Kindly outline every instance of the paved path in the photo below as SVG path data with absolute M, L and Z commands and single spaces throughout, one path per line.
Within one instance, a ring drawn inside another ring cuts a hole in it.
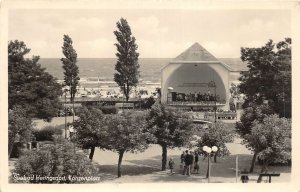
M 168 160 L 171 156 L 175 162 L 175 174 L 170 175 L 169 170 L 165 171 L 160 171 L 161 167 L 161 147 L 157 145 L 151 145 L 145 152 L 133 154 L 131 153 L 125 153 L 122 164 L 122 168 L 123 176 L 120 178 L 116 178 L 118 157 L 117 153 L 97 149 L 95 152 L 94 161 L 100 164 L 100 173 L 104 173 L 102 175 L 104 182 L 119 182 L 123 183 L 134 182 L 180 182 L 203 183 L 208 183 L 207 179 L 205 178 L 207 167 L 207 159 L 200 157 L 199 161 L 200 169 L 200 174 L 193 174 L 190 176 L 186 176 L 181 174 L 179 157 L 183 149 L 168 149 Z M 211 182 L 216 183 L 232 183 L 236 182 L 235 171 L 236 163 L 235 165 L 236 155 L 239 155 L 239 171 L 243 168 L 247 168 L 250 166 L 252 158 L 250 151 L 240 144 L 241 140 L 236 138 L 234 142 L 227 145 L 232 155 L 222 158 L 218 158 L 217 163 L 211 163 Z M 272 171 L 280 172 L 282 176 L 278 177 L 272 178 L 272 182 L 288 182 L 290 179 L 290 167 L 283 166 L 281 167 L 270 167 L 269 170 Z M 252 176 L 250 182 L 256 182 L 258 176 Z M 256 166 L 255 172 L 259 172 L 261 166 Z M 238 177 L 238 182 L 241 182 Z

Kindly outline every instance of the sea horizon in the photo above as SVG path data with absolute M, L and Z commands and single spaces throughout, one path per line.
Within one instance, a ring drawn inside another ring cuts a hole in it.
M 82 78 L 94 78 L 96 77 L 102 80 L 106 80 L 108 81 L 112 80 L 115 72 L 115 66 L 117 58 L 77 58 L 77 64 L 79 68 L 79 76 Z M 161 78 L 161 72 L 162 68 L 168 64 L 172 59 L 170 58 L 139 58 L 140 70 L 140 78 L 144 81 L 148 81 L 156 83 L 156 82 L 160 82 Z M 59 80 L 63 79 L 64 75 L 63 74 L 61 58 L 40 58 L 39 62 L 44 69 L 49 73 Z

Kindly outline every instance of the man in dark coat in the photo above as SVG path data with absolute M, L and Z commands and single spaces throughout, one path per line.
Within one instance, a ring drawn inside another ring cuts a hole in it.
M 187 173 L 185 174 L 190 175 L 191 169 L 191 165 L 192 165 L 194 160 L 194 156 L 187 151 L 186 152 L 185 163 L 186 169 L 185 167 L 185 172 L 183 173 Z

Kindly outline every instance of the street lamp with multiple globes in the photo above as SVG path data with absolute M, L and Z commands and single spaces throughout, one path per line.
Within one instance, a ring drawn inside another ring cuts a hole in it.
M 207 175 L 205 176 L 208 178 L 208 182 L 210 182 L 210 162 L 211 154 L 216 152 L 218 151 L 218 147 L 214 146 L 211 147 L 205 146 L 202 148 L 203 151 L 207 153 L 208 161 Z

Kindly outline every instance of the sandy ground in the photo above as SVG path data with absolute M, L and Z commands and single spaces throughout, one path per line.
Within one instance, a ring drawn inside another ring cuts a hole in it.
M 175 162 L 175 174 L 170 174 L 169 170 L 165 171 L 161 171 L 161 147 L 157 145 L 151 145 L 147 150 L 141 153 L 125 153 L 123 158 L 122 167 L 122 178 L 116 178 L 117 170 L 118 154 L 113 152 L 96 149 L 93 161 L 99 164 L 99 176 L 101 176 L 103 182 L 131 183 L 152 182 L 182 182 L 203 183 L 207 183 L 208 181 L 205 177 L 207 169 L 207 159 L 199 158 L 200 173 L 189 176 L 182 175 L 182 171 L 180 168 L 180 155 L 184 149 L 168 149 L 168 160 L 171 156 Z M 235 177 L 236 171 L 236 155 L 238 158 L 239 170 L 250 167 L 252 156 L 250 151 L 240 144 L 241 140 L 242 139 L 236 138 L 233 143 L 226 144 L 232 155 L 222 158 L 218 158 L 217 163 L 211 163 L 211 177 L 210 182 L 219 183 L 228 183 L 241 182 L 240 179 Z M 269 167 L 269 172 L 279 172 L 281 173 L 280 177 L 273 177 L 271 182 L 289 182 L 291 174 L 291 167 L 283 166 L 278 166 L 274 167 Z M 41 128 L 48 125 L 59 125 L 64 124 L 64 117 L 53 118 L 51 124 L 40 120 L 36 121 L 36 128 Z M 258 176 L 250 176 L 250 182 L 256 182 Z M 260 169 L 258 164 L 253 172 L 259 173 Z M 68 122 L 72 122 L 72 117 L 67 117 Z
M 151 145 L 145 152 L 136 154 L 126 153 L 123 158 L 122 169 L 123 176 L 120 178 L 116 178 L 118 155 L 115 153 L 108 151 L 96 150 L 94 158 L 94 161 L 99 164 L 100 172 L 104 182 L 117 182 L 124 183 L 131 182 L 135 183 L 140 182 L 183 182 L 202 183 L 206 183 L 209 181 L 205 178 L 207 169 L 207 159 L 199 158 L 200 172 L 199 174 L 193 174 L 189 176 L 182 175 L 182 171 L 180 168 L 180 155 L 183 149 L 168 149 L 168 160 L 171 156 L 175 162 L 175 173 L 171 175 L 169 170 L 165 171 L 160 171 L 161 165 L 161 147 L 157 145 Z M 222 158 L 218 158 L 216 163 L 211 163 L 211 177 L 210 182 L 219 183 L 228 183 L 241 182 L 239 176 L 236 180 L 236 155 L 238 158 L 239 170 L 250 167 L 252 156 L 249 150 L 247 150 L 244 146 L 240 144 L 241 139 L 235 139 L 234 143 L 228 144 L 228 147 L 231 152 L 230 156 Z M 272 182 L 290 182 L 290 167 L 282 166 L 283 167 L 278 166 L 276 167 L 269 167 L 269 172 L 280 172 L 282 176 L 272 178 Z M 250 182 L 256 182 L 259 175 L 250 176 Z M 254 172 L 259 173 L 261 167 L 257 165 Z

